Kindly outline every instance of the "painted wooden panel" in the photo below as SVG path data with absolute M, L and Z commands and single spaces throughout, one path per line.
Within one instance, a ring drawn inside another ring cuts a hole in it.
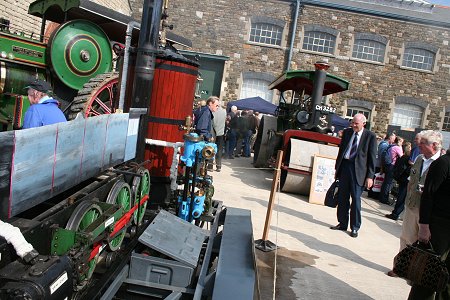
M 16 131 L 15 136 L 15 144 L 14 157 L 12 169 L 11 192 L 11 215 L 15 215 L 32 207 L 47 199 L 51 193 L 54 166 L 55 162 L 55 155 L 58 125 L 53 125 Z
M 81 182 L 81 178 L 80 174 L 81 170 L 81 163 L 83 155 L 83 141 L 85 129 L 85 120 L 81 115 L 79 118 L 73 121 L 64 123 L 58 124 L 58 136 L 55 155 L 54 183 L 52 187 L 51 195 L 56 195 Z
M 129 127 L 129 114 L 114 114 L 85 119 L 81 118 L 69 122 L 12 132 L 0 133 L 1 150 L 0 155 L 0 218 L 4 220 L 31 208 L 91 177 L 98 175 L 101 171 L 118 164 L 135 157 L 136 150 L 137 132 L 139 125 L 139 119 L 134 119 Z
M 128 115 L 119 114 L 117 115 L 109 115 L 110 117 L 107 126 L 107 132 L 105 144 L 105 148 L 103 160 L 104 165 L 103 166 L 104 169 L 122 162 L 124 161 L 125 151 L 125 145 L 127 136 L 128 124 Z

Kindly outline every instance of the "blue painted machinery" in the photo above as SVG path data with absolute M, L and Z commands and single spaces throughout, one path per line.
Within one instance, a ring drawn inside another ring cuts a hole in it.
M 212 197 L 214 193 L 213 181 L 212 176 L 208 175 L 206 166 L 208 161 L 213 159 L 217 150 L 216 144 L 204 141 L 203 138 L 195 133 L 189 133 L 184 135 L 185 145 L 183 154 L 180 159 L 185 165 L 183 180 L 184 185 L 182 191 L 180 190 L 177 196 L 178 202 L 178 216 L 184 220 L 191 222 L 195 219 L 197 219 L 203 214 L 209 214 L 211 209 Z

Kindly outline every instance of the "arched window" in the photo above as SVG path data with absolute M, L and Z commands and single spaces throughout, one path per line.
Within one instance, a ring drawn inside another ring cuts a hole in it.
M 348 107 L 347 110 L 345 117 L 345 119 L 352 120 L 354 116 L 355 115 L 359 113 L 363 114 L 366 118 L 368 120 L 370 120 L 370 114 L 371 112 L 367 109 L 362 108 L 358 107 Z
M 405 49 L 403 55 L 402 66 L 404 67 L 421 70 L 433 71 L 435 61 L 435 57 L 438 50 L 438 48 L 428 44 L 418 43 L 414 43 L 410 42 L 405 45 Z
M 305 25 L 303 43 L 302 49 L 310 51 L 330 54 L 334 54 L 336 46 L 336 38 L 338 33 L 336 30 L 319 25 Z
M 244 78 L 243 85 L 241 90 L 240 97 L 241 99 L 246 98 L 254 97 L 258 96 L 262 98 L 267 101 L 272 103 L 273 97 L 273 91 L 268 89 L 270 82 L 265 80 L 253 78 Z
M 354 58 L 382 63 L 384 63 L 385 53 L 386 49 L 387 39 L 381 36 L 376 35 L 367 33 L 356 33 L 353 47 L 352 56 Z
M 395 105 L 392 122 L 392 125 L 400 126 L 406 128 L 417 128 L 421 127 L 423 117 L 424 109 L 417 105 L 405 103 L 399 103 Z
M 254 16 L 251 20 L 251 26 L 250 30 L 249 41 L 251 42 L 268 45 L 281 46 L 282 42 L 283 31 L 285 23 L 284 21 L 262 16 Z
M 450 110 L 446 109 L 446 111 L 444 117 L 442 129 L 444 131 L 449 131 L 450 133 Z

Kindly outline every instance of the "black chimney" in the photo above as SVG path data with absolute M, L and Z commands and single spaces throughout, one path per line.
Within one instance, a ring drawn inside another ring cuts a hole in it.
M 134 108 L 149 108 L 150 104 L 155 67 L 156 56 L 158 48 L 159 33 L 162 11 L 162 4 L 163 0 L 144 0 L 143 11 L 138 45 L 133 88 L 132 93 L 132 102 L 131 106 Z M 145 143 L 145 138 L 148 126 L 148 113 L 141 116 L 136 157 L 137 162 L 142 162 L 144 159 Z

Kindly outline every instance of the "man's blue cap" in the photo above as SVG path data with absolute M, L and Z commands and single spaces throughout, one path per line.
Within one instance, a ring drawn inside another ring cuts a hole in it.
M 47 82 L 42 80 L 37 79 L 33 81 L 27 86 L 24 88 L 27 89 L 31 88 L 33 89 L 47 94 L 48 93 L 52 91 L 52 89 L 51 85 Z

